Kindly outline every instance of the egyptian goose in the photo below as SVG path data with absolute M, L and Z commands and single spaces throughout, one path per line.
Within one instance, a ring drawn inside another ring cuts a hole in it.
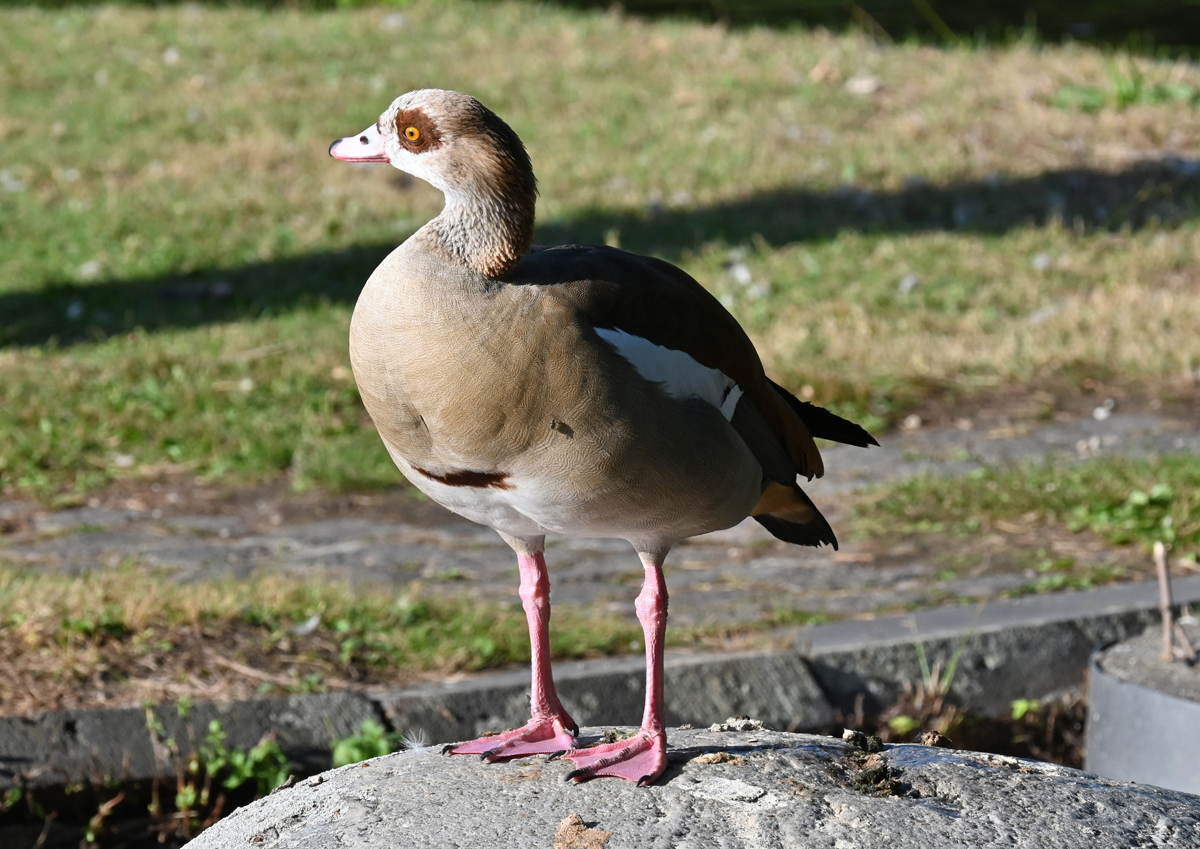
M 331 144 L 330 155 L 347 162 L 384 162 L 432 184 L 445 194 L 444 210 L 389 255 L 370 277 L 357 303 L 350 328 L 350 355 L 360 394 L 393 460 L 413 485 L 452 511 L 496 530 L 517 554 L 522 600 L 532 640 L 532 718 L 521 728 L 449 748 L 452 754 L 477 754 L 489 761 L 546 753 L 573 760 L 572 780 L 611 775 L 646 784 L 661 775 L 667 761 L 662 677 L 667 594 L 661 565 L 672 546 L 687 537 L 730 527 L 751 515 L 779 539 L 804 545 L 837 544 L 830 526 L 797 484 L 797 476 L 816 477 L 824 471 L 814 436 L 860 446 L 878 443 L 863 429 L 821 408 L 798 400 L 769 379 L 749 338 L 717 300 L 686 273 L 666 262 L 602 246 L 531 247 L 537 188 L 528 153 L 513 130 L 475 98 L 449 90 L 418 90 L 398 97 L 372 127 Z M 549 657 L 549 581 L 543 553 L 546 533 L 626 539 L 644 565 L 645 581 L 634 607 L 645 634 L 647 674 L 644 718 L 638 735 L 619 742 L 576 749 L 577 726 L 556 695 Z

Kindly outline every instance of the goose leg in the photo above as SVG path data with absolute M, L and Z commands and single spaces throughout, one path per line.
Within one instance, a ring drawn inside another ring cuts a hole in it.
M 504 537 L 517 551 L 521 579 L 520 594 L 529 625 L 532 658 L 531 693 L 532 718 L 521 728 L 459 744 L 446 749 L 446 754 L 477 754 L 489 762 L 533 755 L 561 753 L 573 748 L 578 731 L 577 725 L 560 703 L 553 683 L 550 659 L 549 632 L 550 606 L 549 580 L 541 545 Z
M 597 777 L 619 777 L 644 785 L 652 783 L 666 767 L 666 737 L 664 719 L 664 649 L 668 596 L 661 567 L 664 553 L 655 555 L 639 553 L 645 569 L 645 582 L 634 606 L 644 631 L 647 663 L 645 710 L 641 727 L 634 737 L 621 741 L 570 751 L 563 757 L 574 762 L 578 768 L 567 774 L 566 779 L 577 781 Z

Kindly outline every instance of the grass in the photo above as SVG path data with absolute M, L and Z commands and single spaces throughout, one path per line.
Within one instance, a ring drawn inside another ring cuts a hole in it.
M 1178 80 L 1176 70 L 1183 67 L 1182 63 L 1162 71 L 1151 78 L 1135 62 L 1122 63 L 1115 58 L 1109 64 L 1110 85 L 1103 87 L 1088 85 L 1066 84 L 1055 93 L 1054 103 L 1059 106 L 1097 112 L 1107 107 L 1121 109 L 1137 104 L 1174 104 L 1193 107 L 1200 103 L 1200 89 Z
M 310 692 L 371 685 L 397 687 L 430 677 L 474 672 L 530 662 L 526 617 L 520 607 L 422 594 L 419 585 L 403 589 L 272 575 L 181 584 L 173 575 L 127 563 L 73 577 L 28 571 L 0 563 L 0 652 L 5 658 L 5 675 L 0 682 L 0 714 L 200 699 L 246 698 L 265 693 Z M 551 654 L 557 661 L 642 652 L 641 626 L 624 616 L 556 604 L 551 635 Z M 667 645 L 701 648 L 733 640 L 752 641 L 774 627 L 822 622 L 828 617 L 780 609 L 767 613 L 762 622 L 671 628 Z
M 1200 556 L 1200 459 L 1186 454 L 1153 459 L 1099 458 L 1084 464 L 1049 463 L 982 469 L 960 478 L 916 478 L 883 488 L 859 504 L 853 522 L 857 534 L 873 536 L 933 533 L 963 538 L 989 532 L 999 525 L 1019 522 L 1034 534 L 1050 529 L 1075 533 L 1089 532 L 1112 546 L 1136 545 L 1147 550 L 1159 539 L 1173 546 L 1173 557 L 1195 566 Z M 1071 558 L 1043 557 L 1036 567 L 1039 577 L 1030 587 L 1036 591 L 1087 587 L 1119 576 L 1101 568 L 1082 573 Z
M 1063 86 L 1113 86 L 1110 57 L 1079 46 L 934 49 L 914 44 L 881 47 L 864 36 L 717 26 L 516 4 L 453 2 L 321 13 L 214 7 L 0 9 L 0 241 L 0 488 L 64 503 L 117 480 L 186 473 L 229 484 L 288 475 L 298 487 L 364 488 L 397 480 L 357 399 L 345 352 L 346 327 L 358 287 L 386 252 L 439 210 L 437 193 L 382 167 L 347 167 L 324 156 L 329 140 L 367 126 L 397 93 L 426 84 L 471 90 L 511 122 L 529 145 L 541 181 L 540 240 L 605 240 L 677 261 L 720 296 L 755 336 L 770 371 L 791 387 L 879 429 L 912 410 L 1021 385 L 1067 392 L 1085 378 L 1166 400 L 1194 395 L 1200 303 L 1195 298 L 1200 177 L 1186 158 L 1200 140 L 1200 110 L 1147 95 L 1082 111 L 1055 103 Z M 1188 65 L 1123 58 L 1122 77 L 1197 89 L 1200 76 Z
M 246 697 L 259 692 L 301 692 L 370 684 L 400 685 L 425 675 L 471 672 L 529 660 L 528 630 L 521 608 L 424 597 L 419 593 L 272 577 L 204 582 L 183 586 L 167 576 L 128 565 L 74 577 L 26 573 L 8 566 L 0 570 L 0 642 L 6 661 L 6 676 L 0 684 L 0 712 L 154 701 Z M 640 645 L 641 631 L 636 623 L 565 607 L 556 611 L 551 651 L 560 659 L 620 654 Z

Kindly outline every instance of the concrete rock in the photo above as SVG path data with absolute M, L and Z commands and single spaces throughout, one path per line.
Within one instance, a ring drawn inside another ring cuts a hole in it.
M 1148 629 L 1138 636 L 1109 646 L 1099 653 L 1097 661 L 1106 673 L 1129 683 L 1200 704 L 1200 668 L 1179 660 L 1167 661 L 1162 660 L 1163 639 L 1161 626 Z M 1192 645 L 1200 645 L 1200 624 L 1193 621 L 1179 625 Z
M 552 846 L 724 848 L 817 847 L 920 849 L 955 846 L 1058 847 L 1100 849 L 1135 846 L 1200 847 L 1200 796 L 1119 783 L 1067 768 L 1004 757 L 913 745 L 889 746 L 883 753 L 867 755 L 839 739 L 767 731 L 727 732 L 671 730 L 668 770 L 655 786 L 643 788 L 609 778 L 574 786 L 561 780 L 573 765 L 540 757 L 490 765 L 473 758 L 441 756 L 431 749 L 410 751 L 327 772 L 236 811 L 190 844 L 194 849 L 379 846 L 430 847 L 548 847 Z
M 1085 767 L 1119 780 L 1134 780 L 1191 793 L 1200 793 L 1200 739 L 1194 731 L 1200 726 L 1200 669 L 1179 661 L 1169 662 L 1162 660 L 1162 628 L 1152 628 L 1136 638 L 1110 646 L 1094 654 L 1089 679 L 1087 733 Z M 1200 641 L 1200 628 L 1193 623 L 1184 627 L 1192 642 Z

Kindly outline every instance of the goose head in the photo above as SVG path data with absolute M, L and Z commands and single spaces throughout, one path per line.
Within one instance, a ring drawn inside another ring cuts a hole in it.
M 446 197 L 446 208 L 429 226 L 451 254 L 492 278 L 506 272 L 529 248 L 532 238 L 537 189 L 530 159 L 520 138 L 503 120 L 473 97 L 453 91 L 426 89 L 413 91 L 396 98 L 375 123 L 358 134 L 335 140 L 329 149 L 330 156 L 346 162 L 385 162 L 440 189 Z

